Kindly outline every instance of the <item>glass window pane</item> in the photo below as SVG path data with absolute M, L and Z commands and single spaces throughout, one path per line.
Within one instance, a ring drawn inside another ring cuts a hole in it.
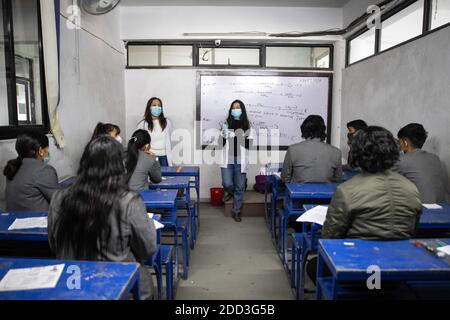
M 296 47 L 266 47 L 266 66 L 274 68 L 329 68 L 330 64 L 330 48 Z
M 7 86 L 6 68 L 5 53 L 6 48 L 5 47 L 4 23 L 3 16 L 3 12 L 2 1 L 0 1 L 0 126 L 5 126 L 9 125 L 8 97 Z
M 133 47 L 131 44 L 128 48 L 128 56 L 129 66 L 133 67 L 148 66 L 159 66 L 159 46 L 151 45 L 134 45 Z
M 16 58 L 16 65 L 21 65 L 24 58 L 29 61 L 29 74 L 31 77 L 28 82 L 25 89 L 23 83 L 20 83 L 18 78 L 15 88 L 19 88 L 20 92 L 17 92 L 18 96 L 18 100 L 17 104 L 25 103 L 27 120 L 21 124 L 43 124 L 43 120 L 41 96 L 40 62 L 39 40 L 38 0 L 14 0 L 12 3 L 13 14 L 14 42 L 14 47 Z M 23 72 L 22 68 L 16 72 L 16 77 L 20 77 Z M 23 97 L 18 94 L 22 91 Z
M 403 10 L 382 22 L 381 39 L 381 43 L 380 50 L 383 51 L 422 34 L 423 30 L 423 20 L 424 0 L 418 0 Z
M 433 0 L 432 3 L 431 29 L 434 29 L 439 27 L 445 24 L 450 23 L 450 0 Z
M 372 28 L 350 41 L 349 48 L 350 52 L 349 53 L 349 63 L 351 64 L 358 61 L 375 54 L 375 39 L 376 29 Z
M 317 68 L 329 68 L 330 66 L 330 49 L 328 48 L 314 48 L 312 51 L 313 59 L 313 63 L 312 67 Z
M 239 48 L 199 48 L 199 65 L 237 65 L 260 66 L 260 53 L 259 49 Z
M 330 54 L 330 48 L 298 47 L 266 47 L 266 67 L 273 67 L 296 68 L 329 68 Z
M 192 66 L 193 64 L 192 46 L 161 46 L 161 66 Z

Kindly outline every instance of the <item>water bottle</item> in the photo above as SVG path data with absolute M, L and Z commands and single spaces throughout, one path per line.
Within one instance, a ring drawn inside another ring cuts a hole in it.
M 223 134 L 225 139 L 229 138 L 228 137 L 228 126 L 227 122 L 225 122 L 223 123 L 222 132 Z

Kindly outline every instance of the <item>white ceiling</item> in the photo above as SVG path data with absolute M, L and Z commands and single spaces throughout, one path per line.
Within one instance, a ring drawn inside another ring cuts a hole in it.
M 247 6 L 256 7 L 323 7 L 342 8 L 350 0 L 121 0 L 121 5 L 124 6 L 238 6 L 249 7 Z

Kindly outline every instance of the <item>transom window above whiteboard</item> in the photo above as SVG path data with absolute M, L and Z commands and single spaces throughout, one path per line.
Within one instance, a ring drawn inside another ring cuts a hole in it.
M 330 68 L 330 48 L 326 47 L 294 47 L 272 46 L 267 46 L 266 51 L 266 67 L 285 68 Z
M 199 48 L 199 65 L 212 65 L 235 66 L 260 66 L 260 48 Z
M 154 66 L 152 67 L 161 66 L 193 66 L 193 55 L 192 46 L 160 45 L 128 45 L 128 65 L 133 67 Z
M 297 71 L 306 70 L 320 70 L 333 71 L 333 55 L 334 49 L 333 44 L 317 43 L 286 42 L 266 40 L 218 40 L 208 39 L 206 40 L 132 40 L 126 41 L 127 55 L 127 69 L 153 68 L 164 68 L 233 69 L 289 69 Z

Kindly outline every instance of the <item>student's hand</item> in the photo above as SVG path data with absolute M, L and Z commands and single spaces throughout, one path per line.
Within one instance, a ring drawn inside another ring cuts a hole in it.
M 156 156 L 156 154 L 150 149 L 146 150 L 144 152 L 149 155 L 154 156 Z
M 181 167 L 177 167 L 176 172 L 179 173 L 181 172 L 183 168 Z

